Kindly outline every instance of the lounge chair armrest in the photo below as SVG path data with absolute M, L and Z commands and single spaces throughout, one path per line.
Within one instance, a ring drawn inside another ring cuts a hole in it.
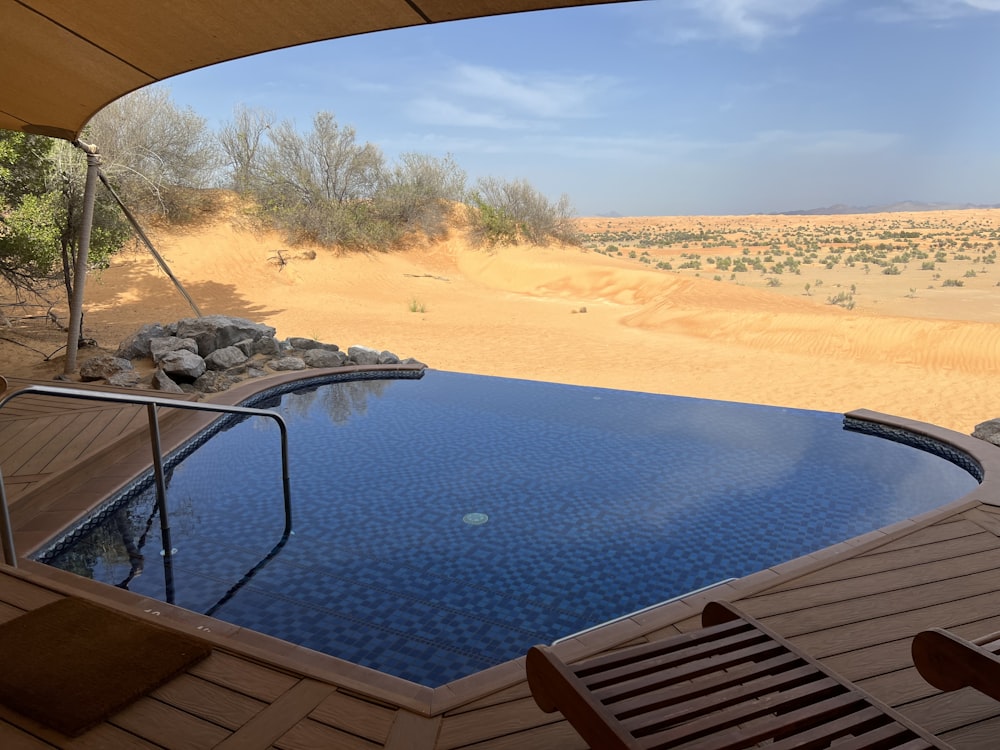
M 931 685 L 943 691 L 952 691 L 971 686 L 996 700 L 1000 700 L 1000 658 L 997 654 L 943 629 L 934 628 L 920 632 L 914 638 L 911 649 L 914 664 L 923 678 Z

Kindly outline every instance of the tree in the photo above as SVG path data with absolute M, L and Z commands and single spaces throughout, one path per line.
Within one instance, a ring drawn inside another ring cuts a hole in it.
M 54 141 L 45 137 L 0 130 L 0 276 L 18 291 L 38 291 L 52 284 L 52 277 L 58 256 L 55 196 L 47 193 L 46 182 L 49 155 Z
M 112 103 L 95 115 L 84 131 L 83 139 L 97 145 L 102 158 L 102 170 L 115 185 L 116 189 L 135 213 L 149 215 L 157 214 L 175 221 L 187 220 L 198 208 L 205 197 L 202 189 L 214 183 L 221 161 L 218 143 L 203 119 L 189 108 L 181 109 L 173 101 L 167 87 L 154 86 L 141 89 Z
M 250 193 L 255 189 L 258 171 L 261 167 L 260 160 L 261 153 L 267 142 L 266 138 L 275 121 L 275 115 L 268 111 L 250 108 L 241 104 L 236 107 L 232 121 L 223 125 L 218 136 L 221 147 L 228 160 L 229 178 L 232 188 L 239 193 Z
M 384 180 L 384 161 L 380 150 L 371 143 L 359 143 L 354 128 L 339 126 L 331 112 L 321 112 L 314 117 L 312 130 L 305 134 L 298 132 L 289 120 L 267 128 L 267 143 L 254 150 L 259 155 L 257 166 L 245 170 L 240 162 L 241 175 L 250 175 L 251 194 L 259 203 L 264 216 L 288 233 L 292 241 L 314 241 L 323 244 L 340 244 L 348 246 L 365 246 L 367 242 L 363 229 L 373 222 L 372 202 L 378 187 Z M 230 132 L 241 133 L 240 123 L 225 126 Z
M 44 295 L 61 280 L 68 300 L 72 300 L 76 281 L 74 275 L 82 218 L 85 160 L 68 142 L 0 130 L 0 275 L 19 292 L 26 291 Z M 106 265 L 112 253 L 121 248 L 129 234 L 128 226 L 109 196 L 100 194 L 95 209 L 89 258 L 91 267 Z M 82 324 L 76 335 L 81 336 Z

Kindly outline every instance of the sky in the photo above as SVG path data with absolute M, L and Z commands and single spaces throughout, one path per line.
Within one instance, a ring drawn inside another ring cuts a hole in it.
M 237 104 L 269 110 L 307 132 L 316 112 L 331 111 L 339 124 L 355 128 L 358 140 L 378 145 L 390 163 L 407 151 L 452 158 L 466 171 L 470 185 L 483 176 L 526 181 L 554 201 L 565 193 L 578 216 L 711 215 L 769 213 L 834 205 L 869 206 L 907 200 L 1000 205 L 1000 0 L 646 0 L 639 2 L 535 12 L 381 32 L 268 53 L 182 75 L 166 83 L 176 104 L 195 110 L 214 130 L 231 118 Z

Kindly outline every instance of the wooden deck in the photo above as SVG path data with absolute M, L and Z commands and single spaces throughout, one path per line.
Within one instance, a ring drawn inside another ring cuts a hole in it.
M 17 569 L 0 565 L 0 622 L 71 593 L 208 638 L 216 648 L 208 659 L 73 741 L 0 707 L 0 746 L 7 748 L 78 747 L 249 748 L 401 748 L 424 749 L 581 748 L 585 746 L 564 720 L 537 710 L 529 694 L 520 659 L 432 690 L 206 617 L 24 560 Z M 923 627 L 942 626 L 969 637 L 1000 629 L 1000 507 L 1000 449 L 949 431 L 864 413 L 862 417 L 895 423 L 952 443 L 977 458 L 987 476 L 980 487 L 965 498 L 939 510 L 582 635 L 557 647 L 566 658 L 581 657 L 694 628 L 703 603 L 712 598 L 739 601 L 742 608 L 839 673 L 960 749 L 994 748 L 1000 728 L 1000 704 L 969 691 L 941 695 L 917 676 L 909 657 L 909 640 Z M 0 466 L 8 479 L 19 551 L 26 552 L 51 537 L 69 515 L 81 513 L 150 462 L 143 413 L 89 404 L 70 409 L 27 398 L 0 411 Z M 165 443 L 181 441 L 195 424 L 179 418 L 165 427 Z

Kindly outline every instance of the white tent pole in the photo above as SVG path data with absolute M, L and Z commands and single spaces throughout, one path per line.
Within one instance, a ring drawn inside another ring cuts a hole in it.
M 76 139 L 72 144 L 87 153 L 87 175 L 85 187 L 83 211 L 78 250 L 74 272 L 72 298 L 70 302 L 70 318 L 64 374 L 69 375 L 77 370 L 77 351 L 82 332 L 84 293 L 97 184 L 101 161 L 96 145 L 91 145 Z

